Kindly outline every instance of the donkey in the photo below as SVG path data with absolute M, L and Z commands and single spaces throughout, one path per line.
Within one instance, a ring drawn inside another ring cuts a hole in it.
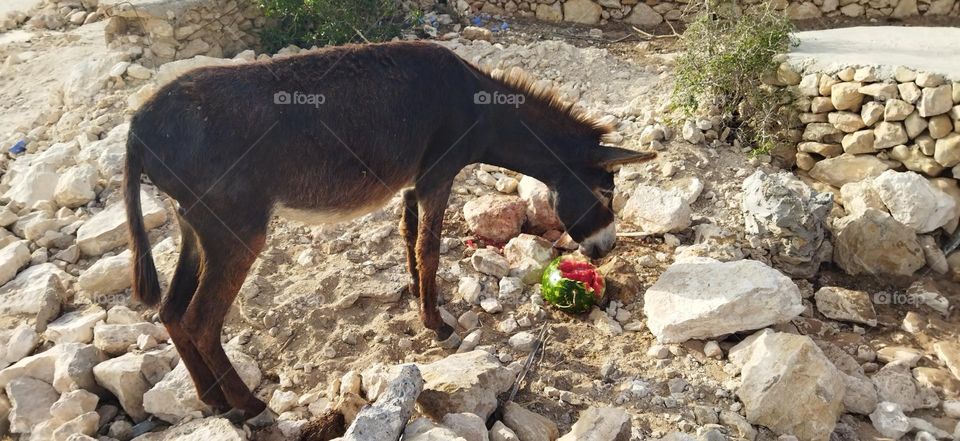
M 232 417 L 252 418 L 265 410 L 265 404 L 251 393 L 233 367 L 220 343 L 223 321 L 253 262 L 265 245 L 268 222 L 274 214 L 310 223 L 343 221 L 377 209 L 403 189 L 400 229 L 405 242 L 411 294 L 419 296 L 421 321 L 445 345 L 454 346 L 459 340 L 454 330 L 440 319 L 436 281 L 443 216 L 454 179 L 462 168 L 477 161 L 504 167 L 540 179 L 552 189 L 559 218 L 585 255 L 598 258 L 612 250 L 616 238 L 611 203 L 614 166 L 653 159 L 654 154 L 600 145 L 611 128 L 596 122 L 516 71 L 500 76 L 491 75 L 462 60 L 451 51 L 431 43 L 400 42 L 331 48 L 291 57 L 241 65 L 195 69 L 163 87 L 132 117 L 127 144 L 124 195 L 133 256 L 133 294 L 140 302 L 153 307 L 161 301 L 161 292 L 140 207 L 140 178 L 142 173 L 176 202 L 181 241 L 179 259 L 159 315 L 190 374 L 202 400 L 216 411 L 230 411 Z

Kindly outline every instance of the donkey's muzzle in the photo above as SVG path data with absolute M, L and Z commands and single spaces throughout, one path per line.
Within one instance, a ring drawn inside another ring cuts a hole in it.
M 580 242 L 579 251 L 584 255 L 592 259 L 597 259 L 605 256 L 615 247 L 616 235 L 615 223 L 611 222 L 610 224 Z

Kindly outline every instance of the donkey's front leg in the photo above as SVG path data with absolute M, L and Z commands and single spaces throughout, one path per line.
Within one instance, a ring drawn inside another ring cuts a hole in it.
M 450 182 L 445 185 L 432 185 L 427 188 L 418 185 L 416 190 L 420 208 L 420 215 L 416 248 L 417 272 L 419 277 L 420 313 L 424 326 L 436 332 L 440 345 L 446 348 L 453 348 L 459 346 L 460 339 L 451 326 L 443 322 L 437 304 L 438 296 L 436 278 L 439 262 L 439 253 L 444 212 L 447 205 L 450 192 Z

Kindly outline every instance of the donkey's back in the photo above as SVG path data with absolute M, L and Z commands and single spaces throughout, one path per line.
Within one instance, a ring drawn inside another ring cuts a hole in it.
M 452 121 L 473 119 L 471 106 L 456 107 L 455 103 L 471 103 L 451 95 L 465 92 L 471 76 L 463 62 L 444 47 L 425 43 L 395 43 L 391 44 L 341 47 L 266 62 L 203 68 L 189 72 L 161 89 L 134 117 L 130 131 L 132 147 L 142 149 L 143 170 L 157 186 L 183 205 L 198 204 L 204 193 L 231 193 L 228 199 L 288 209 L 329 211 L 335 221 L 350 216 L 350 212 L 374 207 L 416 179 L 417 168 L 428 154 L 429 141 Z

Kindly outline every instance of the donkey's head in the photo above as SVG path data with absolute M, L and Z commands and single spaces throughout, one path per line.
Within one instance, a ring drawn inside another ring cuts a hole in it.
M 579 161 L 566 164 L 569 168 L 554 181 L 555 203 L 557 213 L 567 232 L 580 246 L 580 252 L 591 258 L 603 257 L 613 249 L 616 239 L 616 233 L 612 203 L 614 192 L 614 172 L 620 165 L 648 161 L 657 156 L 653 152 L 639 152 L 615 147 L 602 145 L 590 150 L 586 157 Z

